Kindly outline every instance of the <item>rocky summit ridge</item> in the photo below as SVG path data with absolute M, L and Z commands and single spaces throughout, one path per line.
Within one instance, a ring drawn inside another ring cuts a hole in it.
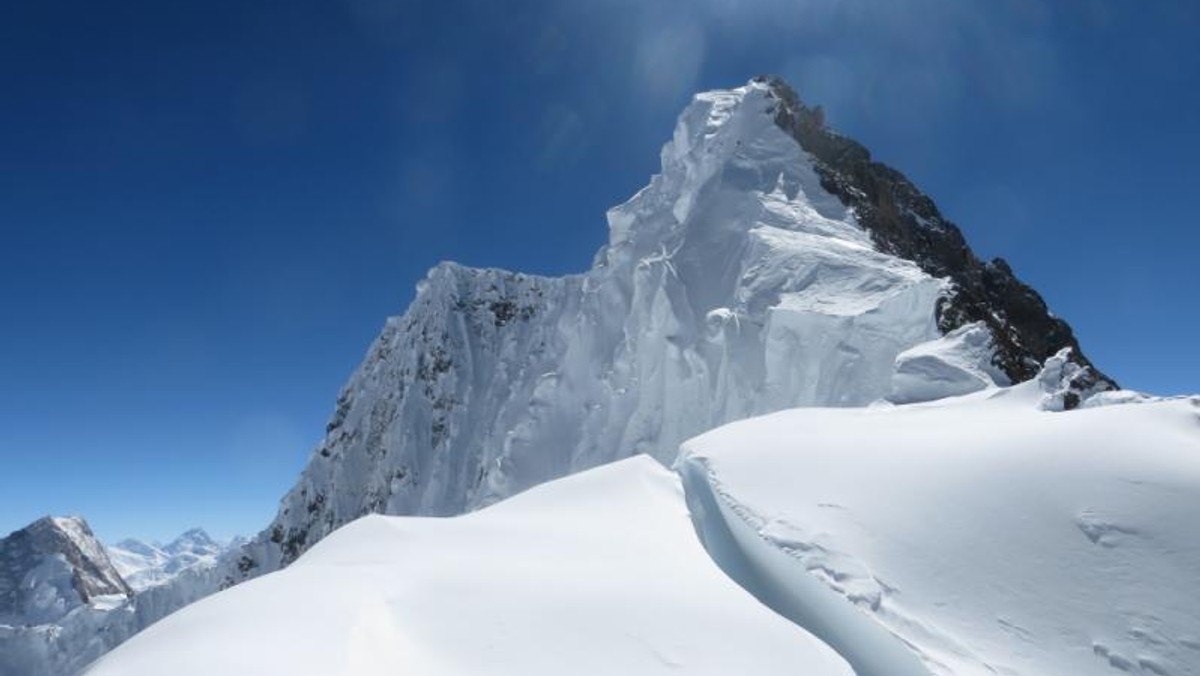
M 105 550 L 82 518 L 46 516 L 0 540 L 0 618 L 20 618 L 46 622 L 58 619 L 77 607 L 90 604 L 100 597 L 110 596 L 129 597 L 133 592 L 113 566 Z
M 1079 405 L 1082 393 L 1118 389 L 1117 383 L 1094 367 L 1082 351 L 1068 322 L 1052 313 L 1039 293 L 1016 277 L 1008 262 L 999 257 L 985 263 L 972 252 L 958 226 L 942 216 L 933 200 L 919 190 L 903 173 L 872 159 L 869 150 L 856 141 L 829 129 L 821 106 L 807 107 L 793 88 L 779 77 L 761 76 L 755 80 L 768 85 L 780 104 L 775 108 L 775 122 L 810 154 L 823 187 L 852 209 L 878 249 L 916 263 L 931 276 L 950 278 L 954 287 L 937 306 L 938 327 L 944 334 L 977 321 L 987 326 L 994 338 L 996 363 L 1014 383 L 1034 378 L 1045 361 L 1064 348 L 1071 348 L 1071 360 L 1084 368 L 1067 404 L 1069 409 Z

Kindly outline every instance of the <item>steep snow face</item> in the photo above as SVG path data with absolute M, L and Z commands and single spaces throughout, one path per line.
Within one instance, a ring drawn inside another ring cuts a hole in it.
M 243 542 L 223 543 L 213 540 L 203 529 L 195 528 L 186 532 L 167 544 L 148 543 L 133 539 L 127 539 L 106 548 L 113 565 L 131 588 L 139 592 L 153 586 L 165 583 L 189 568 L 215 566 L 222 555 L 232 546 L 240 546 Z
M 640 452 L 669 462 L 681 441 L 715 425 L 746 416 L 801 405 L 860 406 L 889 393 L 894 359 L 902 350 L 937 337 L 933 309 L 945 286 L 909 262 L 875 251 L 848 209 L 822 189 L 809 157 L 773 121 L 774 101 L 766 84 L 755 83 L 739 89 L 698 95 L 681 117 L 672 140 L 662 150 L 662 172 L 630 201 L 609 211 L 610 241 L 585 275 L 554 279 L 442 264 L 431 271 L 406 315 L 391 320 L 341 395 L 327 434 L 272 525 L 248 548 L 226 582 L 278 568 L 342 524 L 367 513 L 450 515 L 473 510 L 548 480 Z
M 1048 412 L 1073 375 L 1065 352 L 1054 358 L 1037 380 L 928 404 L 788 411 L 724 426 L 685 443 L 678 463 L 691 495 L 710 495 L 712 516 L 739 545 L 742 558 L 722 565 L 773 607 L 838 648 L 860 675 L 921 673 L 909 659 L 878 660 L 883 651 L 904 645 L 925 672 L 940 675 L 1106 675 L 1118 672 L 1180 676 L 1200 675 L 1200 583 L 1200 541 L 1196 537 L 1195 515 L 1200 513 L 1200 398 L 1165 400 L 1109 393 L 1073 412 Z M 881 629 L 898 639 L 890 645 L 878 637 Z
M 852 676 L 850 668 L 834 651 L 758 603 L 712 564 L 692 529 L 678 479 L 655 461 L 641 456 L 556 482 L 476 513 L 449 519 L 368 516 L 335 532 L 287 569 L 223 592 L 172 615 L 106 656 L 86 672 L 87 676 L 207 676 L 224 673 L 263 676 L 387 675 L 408 673 L 436 676 L 479 674 L 532 676 L 610 674 L 773 675 Z

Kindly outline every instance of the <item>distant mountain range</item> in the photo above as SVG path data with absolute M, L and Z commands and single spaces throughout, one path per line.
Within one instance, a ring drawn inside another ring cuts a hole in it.
M 71 674 L 166 613 L 161 599 L 167 589 L 173 610 L 179 598 L 203 596 L 211 586 L 207 579 L 218 570 L 224 556 L 240 547 L 243 541 L 217 542 L 201 529 L 191 529 L 164 546 L 130 539 L 113 546 L 104 546 L 81 517 L 46 517 L 0 540 L 0 676 L 27 676 L 39 674 Z
M 224 553 L 243 544 L 244 540 L 239 538 L 226 542 L 219 542 L 211 538 L 203 529 L 195 528 L 185 532 L 167 544 L 149 543 L 135 539 L 127 539 L 106 548 L 113 565 L 127 583 L 137 592 L 152 586 L 167 583 L 184 570 L 197 566 L 213 566 Z

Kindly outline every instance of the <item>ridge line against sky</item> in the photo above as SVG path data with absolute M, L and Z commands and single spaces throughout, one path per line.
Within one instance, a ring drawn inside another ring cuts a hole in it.
M 964 2 L 933 0 L 815 2 L 701 0 L 686 13 L 666 1 L 459 3 L 352 1 L 126 3 L 116 7 L 54 0 L 0 8 L 0 123 L 6 131 L 0 161 L 0 299 L 9 322 L 0 336 L 1 533 L 48 513 L 81 513 L 105 539 L 167 539 L 198 523 L 220 538 L 265 525 L 323 429 L 339 389 L 388 315 L 403 312 L 416 281 L 439 259 L 552 275 L 583 270 L 606 236 L 603 213 L 646 184 L 679 111 L 695 90 L 735 86 L 760 73 L 782 74 L 809 103 L 824 105 L 830 123 L 912 178 L 961 228 L 980 257 L 1003 256 L 1075 329 L 1088 356 L 1125 386 L 1169 395 L 1200 390 L 1195 357 L 1198 231 L 1190 196 L 1197 184 L 1200 6 L 1179 0 L 1138 7 L 1107 0 Z

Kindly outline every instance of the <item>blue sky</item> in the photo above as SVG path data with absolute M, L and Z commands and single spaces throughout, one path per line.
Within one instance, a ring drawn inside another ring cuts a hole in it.
M 418 0 L 101 2 L 45 0 L 0 7 L 0 533 L 47 513 L 82 513 L 102 537 L 168 537 L 194 524 L 220 535 L 253 532 L 268 521 L 320 434 L 339 389 L 388 315 L 403 311 L 424 271 L 441 259 L 549 274 L 583 270 L 606 235 L 603 214 L 647 182 L 679 110 L 694 90 L 737 85 L 759 72 L 783 74 L 809 102 L 826 105 L 829 121 L 911 176 L 963 229 L 980 256 L 1003 256 L 1073 324 L 1091 358 L 1128 387 L 1163 393 L 1199 392 L 1196 252 L 1200 246 L 1194 203 L 1200 146 L 1200 6 L 1188 0 L 1131 3 L 1114 0 L 757 0 L 423 1 Z

